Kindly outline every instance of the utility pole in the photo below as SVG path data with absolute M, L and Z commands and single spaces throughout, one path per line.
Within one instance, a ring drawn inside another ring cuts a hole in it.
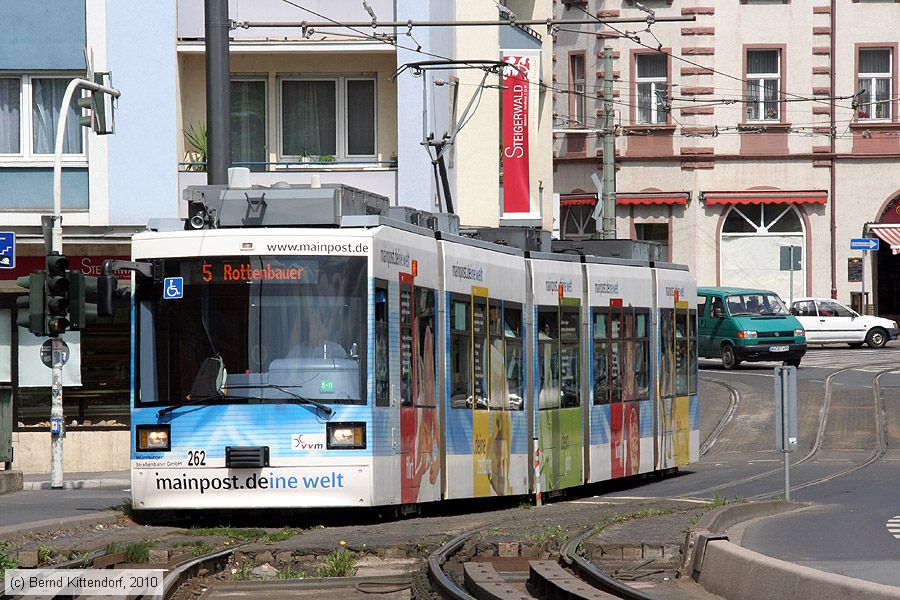
M 207 136 L 208 148 L 207 181 L 208 185 L 227 184 L 227 170 L 231 163 L 230 124 L 231 113 L 230 92 L 230 71 L 229 40 L 230 24 L 228 8 L 228 0 L 205 0 L 205 35 Z
M 602 201 L 603 205 L 602 228 L 602 239 L 616 239 L 615 200 L 616 196 L 615 171 L 615 147 L 613 101 L 613 49 L 607 46 L 604 50 L 604 126 L 603 149 L 603 186 Z

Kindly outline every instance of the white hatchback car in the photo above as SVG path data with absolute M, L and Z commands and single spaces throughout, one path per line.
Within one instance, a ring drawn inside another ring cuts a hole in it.
M 790 310 L 803 326 L 806 332 L 807 344 L 838 343 L 847 343 L 852 347 L 860 347 L 864 342 L 873 348 L 882 348 L 890 340 L 898 339 L 898 324 L 892 320 L 871 316 L 862 316 L 835 300 L 819 298 L 800 298 L 794 300 Z

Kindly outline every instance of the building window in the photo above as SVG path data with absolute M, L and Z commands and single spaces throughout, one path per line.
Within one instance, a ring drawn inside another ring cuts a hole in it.
M 779 101 L 780 89 L 780 50 L 747 50 L 746 96 L 747 121 L 776 121 L 780 119 Z
M 654 260 L 668 261 L 671 259 L 669 245 L 669 227 L 668 223 L 635 223 L 635 239 L 637 240 L 653 242 L 659 245 L 659 255 Z
M 61 103 L 71 77 L 65 76 L 0 76 L 0 155 L 10 155 L 31 161 L 37 156 L 45 157 L 54 153 L 56 133 Z M 63 154 L 84 156 L 83 130 L 80 126 L 78 110 L 73 99 L 67 118 Z
M 232 163 L 237 166 L 246 166 L 255 171 L 265 170 L 265 164 L 268 160 L 266 144 L 266 80 L 239 79 L 231 81 L 231 153 Z
M 284 79 L 281 83 L 281 155 L 288 158 L 313 157 L 328 157 L 342 159 L 374 157 L 376 144 L 375 78 L 332 77 L 312 79 Z
M 893 57 L 890 49 L 874 49 L 866 48 L 859 50 L 858 71 L 858 88 L 862 93 L 859 98 L 858 115 L 859 119 L 891 119 L 891 113 L 892 65 Z
M 773 290 L 784 298 L 805 296 L 805 267 L 802 261 L 800 271 L 795 272 L 779 270 L 781 247 L 794 246 L 804 247 L 806 239 L 801 213 L 795 204 L 761 203 L 759 204 L 735 205 L 729 208 L 722 225 L 720 236 L 720 263 L 721 285 L 759 288 Z
M 570 93 L 572 97 L 572 102 L 570 102 L 570 109 L 569 126 L 580 127 L 586 127 L 586 105 L 585 82 L 585 54 L 574 54 L 570 56 Z
M 667 122 L 667 108 L 668 104 L 667 91 L 667 81 L 668 69 L 667 54 L 637 54 L 636 58 L 637 112 L 637 122 L 644 124 L 662 124 Z

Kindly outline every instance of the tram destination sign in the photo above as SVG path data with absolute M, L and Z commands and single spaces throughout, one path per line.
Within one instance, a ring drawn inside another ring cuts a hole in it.
M 850 250 L 854 250 L 877 251 L 880 246 L 880 240 L 877 238 L 851 238 L 850 243 Z

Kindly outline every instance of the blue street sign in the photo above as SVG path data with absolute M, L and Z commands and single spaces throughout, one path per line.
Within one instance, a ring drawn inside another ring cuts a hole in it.
M 0 232 L 0 269 L 12 269 L 16 267 L 15 252 L 15 232 Z
M 877 238 L 852 238 L 850 241 L 850 250 L 867 250 L 871 251 L 878 250 L 880 245 L 880 240 Z
M 168 300 L 175 299 L 183 299 L 183 277 L 169 277 L 164 279 L 163 294 L 164 299 Z

